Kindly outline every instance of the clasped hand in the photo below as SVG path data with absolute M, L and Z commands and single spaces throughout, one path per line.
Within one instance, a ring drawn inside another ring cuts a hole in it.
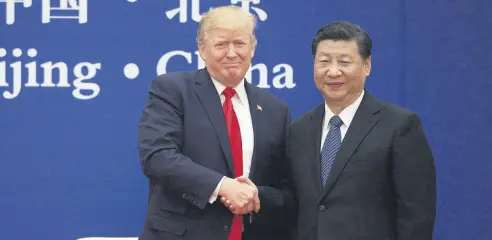
M 225 178 L 221 187 L 219 191 L 219 195 L 221 196 L 221 201 L 233 214 L 241 215 L 253 212 L 253 211 L 258 212 L 260 209 L 260 201 L 258 195 L 258 190 L 255 184 L 248 178 L 243 176 L 235 179 Z

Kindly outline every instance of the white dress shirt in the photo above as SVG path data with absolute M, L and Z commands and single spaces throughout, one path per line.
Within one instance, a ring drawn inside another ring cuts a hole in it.
M 342 142 L 349 127 L 362 100 L 364 95 L 364 89 L 360 96 L 351 104 L 341 111 L 338 115 L 341 119 L 343 123 L 340 127 L 341 135 Z M 324 142 L 329 131 L 330 126 L 329 123 L 330 119 L 335 115 L 329 107 L 325 101 L 325 113 L 322 128 L 323 129 L 320 149 L 320 153 L 322 151 Z
M 253 152 L 254 144 L 254 136 L 252 120 L 250 111 L 248 98 L 245 87 L 244 79 L 233 89 L 237 92 L 231 99 L 233 107 L 238 119 L 240 128 L 242 144 L 243 162 L 243 176 L 249 176 Z M 221 93 L 227 88 L 222 84 L 213 78 L 212 77 L 212 81 L 215 86 L 220 97 L 221 103 L 223 105 L 225 100 L 225 96 Z M 209 201 L 211 204 L 215 201 L 218 195 L 218 191 L 225 177 L 223 177 L 211 197 Z

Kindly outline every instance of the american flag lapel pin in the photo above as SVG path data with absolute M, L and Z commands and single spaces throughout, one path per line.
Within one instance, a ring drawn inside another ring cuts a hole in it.
M 256 110 L 262 111 L 262 106 L 261 106 L 257 104 L 256 108 L 258 109 Z

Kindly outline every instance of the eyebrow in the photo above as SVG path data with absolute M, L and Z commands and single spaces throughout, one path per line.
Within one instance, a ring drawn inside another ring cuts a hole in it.
M 328 53 L 322 52 L 319 53 L 320 56 L 325 56 L 330 57 L 333 55 Z M 342 54 L 339 56 L 344 57 L 348 57 L 352 58 L 353 57 L 348 54 Z

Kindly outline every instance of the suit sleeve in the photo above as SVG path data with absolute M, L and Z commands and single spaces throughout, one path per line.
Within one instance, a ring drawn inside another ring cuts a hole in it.
M 157 181 L 167 189 L 175 191 L 191 203 L 202 209 L 206 206 L 215 189 L 223 176 L 212 170 L 197 164 L 188 157 L 182 154 L 183 136 L 183 105 L 180 91 L 174 82 L 160 77 L 153 81 L 149 90 L 149 95 L 148 100 L 144 107 L 143 114 L 139 123 L 138 142 L 138 148 L 143 172 L 149 179 Z
M 281 223 L 280 225 L 284 228 L 293 223 L 295 219 L 296 208 L 295 200 L 292 189 L 289 165 L 287 161 L 287 143 L 289 127 L 290 127 L 291 117 L 290 109 L 287 108 L 284 126 L 285 127 L 284 132 L 283 140 L 280 151 L 283 153 L 281 158 L 277 160 L 275 168 L 278 175 L 278 182 L 271 186 L 258 186 L 261 208 L 258 217 L 258 222 L 272 222 Z
M 397 240 L 432 240 L 436 209 L 436 178 L 434 161 L 431 150 L 423 130 L 422 123 L 417 115 L 410 115 L 403 126 L 396 133 L 392 154 L 393 179 L 396 196 L 397 212 L 396 218 L 397 236 Z

